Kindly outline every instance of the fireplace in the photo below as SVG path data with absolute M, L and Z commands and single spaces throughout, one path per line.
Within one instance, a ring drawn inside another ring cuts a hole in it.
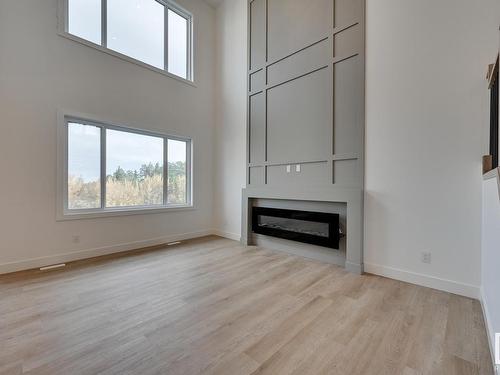
M 252 207 L 252 231 L 256 233 L 316 245 L 337 249 L 339 248 L 340 233 L 339 222 L 339 214 L 271 208 L 267 207 Z

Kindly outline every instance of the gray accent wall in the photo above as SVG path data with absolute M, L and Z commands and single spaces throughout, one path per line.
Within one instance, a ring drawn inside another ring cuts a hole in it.
M 310 188 L 323 190 L 322 197 L 328 196 L 328 192 L 337 197 L 335 189 L 352 189 L 356 196 L 362 196 L 364 167 L 363 153 L 364 147 L 364 0 L 249 0 L 248 128 L 247 157 L 247 196 L 258 197 L 258 189 L 264 189 L 267 193 L 284 189 Z M 355 214 L 360 218 L 354 228 L 346 228 L 362 235 L 362 201 L 355 203 L 361 210 Z M 362 247 L 356 250 L 361 270 Z M 244 216 L 244 227 L 249 225 Z M 317 201 L 317 197 L 312 196 L 310 200 Z

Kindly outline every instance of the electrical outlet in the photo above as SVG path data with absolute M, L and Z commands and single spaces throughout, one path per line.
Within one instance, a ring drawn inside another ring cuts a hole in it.
M 76 244 L 79 243 L 80 243 L 80 236 L 78 235 L 73 235 L 72 238 L 72 242 Z
M 421 259 L 422 263 L 430 264 L 431 262 L 431 253 L 429 252 L 422 252 L 421 255 Z
M 291 172 L 291 165 L 287 165 L 286 168 L 286 172 L 289 173 Z
M 302 165 L 298 164 L 296 166 L 296 172 L 301 172 L 301 166 Z

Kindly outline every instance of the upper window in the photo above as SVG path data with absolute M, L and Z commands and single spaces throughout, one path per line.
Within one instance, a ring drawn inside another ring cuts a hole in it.
M 190 181 L 191 140 L 119 127 L 77 118 L 65 117 L 64 125 L 65 143 L 65 152 L 63 184 L 64 198 L 64 213 L 69 214 L 77 214 L 94 213 L 142 208 L 165 208 L 191 205 Z
M 74 35 L 100 45 L 102 41 L 101 39 L 102 35 L 102 28 L 101 0 L 69 0 L 68 5 L 68 32 Z
M 166 0 L 63 0 L 65 4 L 66 23 L 65 32 L 92 43 L 109 52 L 130 58 L 148 65 L 168 72 L 184 79 L 192 80 L 191 67 L 191 32 L 192 16 L 176 5 Z

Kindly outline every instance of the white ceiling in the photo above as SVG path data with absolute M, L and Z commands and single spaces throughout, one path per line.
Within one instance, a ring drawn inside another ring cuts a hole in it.
M 207 3 L 214 7 L 216 7 L 224 0 L 205 0 Z

